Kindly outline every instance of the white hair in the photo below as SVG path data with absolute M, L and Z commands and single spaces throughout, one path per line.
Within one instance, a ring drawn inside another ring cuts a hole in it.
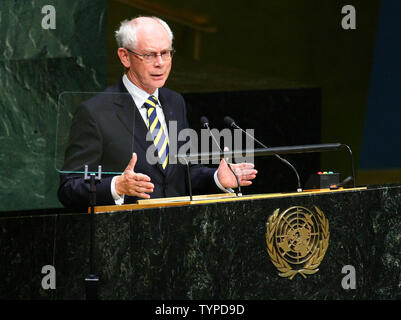
M 160 23 L 164 27 L 168 34 L 170 41 L 171 47 L 173 42 L 173 34 L 170 28 L 166 22 L 159 18 L 154 16 L 148 17 L 144 16 L 140 16 L 130 20 L 126 20 L 122 21 L 119 29 L 115 31 L 115 36 L 118 46 L 124 48 L 128 48 L 135 49 L 137 44 L 137 38 L 138 22 L 137 18 L 150 18 L 154 19 Z

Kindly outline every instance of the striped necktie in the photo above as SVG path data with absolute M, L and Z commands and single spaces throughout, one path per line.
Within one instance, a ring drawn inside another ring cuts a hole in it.
M 169 147 L 167 137 L 159 120 L 157 116 L 156 110 L 156 106 L 159 102 L 155 96 L 151 96 L 145 101 L 144 105 L 147 109 L 147 125 L 150 132 L 153 138 L 154 145 L 155 145 L 157 150 L 159 159 L 162 166 L 165 171 L 168 163 Z

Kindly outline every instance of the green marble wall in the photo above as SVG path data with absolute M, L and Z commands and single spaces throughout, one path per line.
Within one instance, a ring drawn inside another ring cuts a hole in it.
M 55 1 L 37 0 L 28 1 L 2 0 L 0 6 L 0 148 L 0 211 L 19 210 L 59 207 L 56 195 L 58 180 L 54 164 L 54 152 L 57 102 L 59 94 L 64 91 L 99 91 L 106 86 L 106 42 L 107 0 L 59 0 Z M 43 14 L 41 9 L 49 3 L 55 7 L 55 29 L 44 29 L 41 24 L 47 13 Z
M 96 272 L 100 277 L 99 295 L 101 299 L 326 299 L 401 299 L 401 278 L 399 267 L 401 260 L 400 244 L 401 234 L 401 185 L 389 185 L 375 187 L 362 191 L 352 191 L 314 195 L 300 195 L 288 197 L 143 210 L 132 212 L 105 213 L 96 215 Z M 85 213 L 72 213 L 36 215 L 29 216 L 21 213 L 10 213 L 0 218 L 0 299 L 85 299 L 84 278 L 89 274 L 89 215 Z M 295 205 L 310 207 L 316 205 L 323 211 L 330 224 L 330 237 L 328 249 L 317 273 L 306 278 L 298 275 L 292 280 L 279 277 L 277 269 L 271 262 L 266 250 L 265 235 L 265 225 L 271 213 L 277 208 L 285 209 Z M 56 290 L 43 290 L 41 286 L 41 267 L 48 264 L 56 268 Z M 356 289 L 345 290 L 340 284 L 344 276 L 341 272 L 343 265 L 354 265 L 356 272 Z

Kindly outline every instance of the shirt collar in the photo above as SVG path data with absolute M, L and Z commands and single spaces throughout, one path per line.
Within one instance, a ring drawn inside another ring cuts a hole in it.
M 124 74 L 122 79 L 123 83 L 128 91 L 132 97 L 137 107 L 139 108 L 143 107 L 144 104 L 150 95 L 150 94 L 143 90 L 139 88 L 134 84 L 130 81 L 126 74 Z M 159 94 L 158 89 L 157 87 L 155 91 L 152 95 L 159 99 Z

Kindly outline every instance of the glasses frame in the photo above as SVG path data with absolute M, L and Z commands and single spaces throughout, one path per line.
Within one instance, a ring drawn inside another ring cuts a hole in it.
M 143 54 L 141 54 L 127 48 L 125 48 L 127 51 L 142 58 L 142 60 L 148 63 L 152 63 L 156 60 L 157 56 L 160 56 L 163 62 L 164 61 L 168 61 L 172 59 L 175 52 L 175 50 L 174 49 L 166 50 L 162 51 L 171 53 L 166 57 L 168 58 L 163 58 L 162 53 L 151 52 Z

